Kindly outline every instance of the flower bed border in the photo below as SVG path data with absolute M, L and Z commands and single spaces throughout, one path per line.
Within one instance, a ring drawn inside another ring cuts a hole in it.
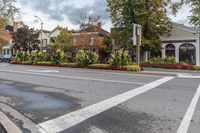
M 170 69 L 174 69 L 189 70 L 195 70 L 194 66 L 186 64 L 154 64 L 146 63 L 142 63 L 141 65 L 142 67 L 157 68 Z

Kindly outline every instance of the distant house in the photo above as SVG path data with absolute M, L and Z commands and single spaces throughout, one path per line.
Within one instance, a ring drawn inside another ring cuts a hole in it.
M 18 29 L 23 27 L 24 25 L 24 23 L 20 21 L 18 22 L 13 22 L 13 25 L 9 25 L 5 26 L 1 31 L 0 29 L 0 38 L 1 38 L 6 40 L 10 43 L 2 48 L 2 52 L 0 52 L 4 55 L 5 54 L 15 54 L 15 52 L 12 48 L 13 46 L 12 42 L 12 38 L 11 34 L 12 32 L 16 32 Z
M 50 37 L 49 37 L 51 32 L 46 30 L 43 30 L 42 33 L 42 47 L 48 47 L 46 46 L 50 45 Z M 39 36 L 39 41 L 41 38 L 41 33 Z
M 75 46 L 80 49 L 90 50 L 98 52 L 100 51 L 98 50 L 104 47 L 103 40 L 106 35 L 109 35 L 109 31 L 108 33 L 106 30 L 102 29 L 101 24 L 102 23 L 97 23 L 97 25 L 93 25 L 89 26 L 82 25 L 80 26 L 80 30 L 72 33 L 73 39 L 73 46 Z
M 56 39 L 56 38 L 60 33 L 62 31 L 63 27 L 61 27 L 58 25 L 57 27 L 52 30 L 49 34 L 49 44 L 51 45 L 55 43 Z
M 162 53 L 162 58 L 164 58 L 168 56 L 172 56 L 175 57 L 177 62 L 186 62 L 193 65 L 200 65 L 200 30 L 195 29 L 181 24 L 174 23 L 173 22 L 171 31 L 170 31 L 162 36 L 161 38 L 162 42 L 162 48 L 163 46 Z

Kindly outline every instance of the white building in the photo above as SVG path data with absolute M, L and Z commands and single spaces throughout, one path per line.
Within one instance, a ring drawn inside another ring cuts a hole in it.
M 171 31 L 163 36 L 162 38 L 161 36 L 162 44 L 162 48 L 163 46 L 162 53 L 162 58 L 164 58 L 168 56 L 172 56 L 175 57 L 177 62 L 186 62 L 190 64 L 196 65 L 200 65 L 200 30 L 194 29 L 190 27 L 187 27 L 187 26 L 175 23 L 173 23 Z

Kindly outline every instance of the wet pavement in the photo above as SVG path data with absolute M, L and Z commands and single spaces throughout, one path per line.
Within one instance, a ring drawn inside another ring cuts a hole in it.
M 76 126 L 62 132 L 63 133 L 93 133 L 94 128 L 102 131 L 100 133 L 144 133 L 176 133 L 177 130 L 190 103 L 196 89 L 200 83 L 200 79 L 189 81 L 186 79 L 175 79 L 168 82 L 150 91 L 125 102 L 120 105 L 102 113 Z M 200 100 L 194 115 L 194 116 L 191 122 L 190 128 L 188 133 L 196 133 L 200 132 L 200 112 L 199 114 L 200 108 Z
M 115 96 L 142 86 L 146 84 L 162 78 L 162 76 L 144 76 L 125 73 L 89 71 L 69 69 L 61 69 L 56 70 L 60 72 L 53 73 L 53 71 L 49 71 L 50 77 L 46 76 L 27 74 L 0 72 L 0 102 L 5 104 L 11 107 L 35 123 L 36 125 L 61 116 L 70 113 Z M 128 100 L 118 105 L 92 117 L 78 124 L 61 132 L 64 133 L 176 133 L 177 130 L 200 83 L 200 79 L 194 79 L 174 78 L 174 79 L 154 88 L 149 91 Z M 200 132 L 200 100 L 198 103 L 188 131 L 190 133 L 196 133 Z M 19 71 L 23 70 L 38 69 L 45 70 L 45 67 L 28 67 L 24 66 L 22 67 L 17 67 L 14 69 Z M 26 133 L 30 133 L 29 129 L 23 126 L 23 121 L 16 120 L 17 126 L 21 128 Z M 63 77 L 66 76 L 84 77 L 82 80 L 71 77 Z M 16 119 L 11 114 L 7 113 L 6 114 L 9 118 Z M 6 70 L 11 70 L 11 68 L 7 66 Z M 112 82 L 114 81 L 122 81 L 120 82 Z M 93 79 L 99 79 L 97 80 L 91 80 Z
M 7 132 L 1 123 L 0 124 L 0 133 L 7 133 Z
M 80 106 L 76 103 L 78 99 L 72 98 L 72 97 L 61 94 L 52 93 L 48 92 L 42 92 L 34 90 L 34 88 L 38 88 L 38 86 L 33 85 L 24 83 L 9 81 L 0 80 L 0 101 L 14 108 L 22 113 L 36 123 L 39 123 L 53 118 L 59 116 L 59 115 L 69 113 L 67 112 L 72 111 L 79 107 Z

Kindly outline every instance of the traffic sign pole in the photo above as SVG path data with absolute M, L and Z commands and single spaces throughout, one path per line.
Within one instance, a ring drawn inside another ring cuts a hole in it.
M 140 53 L 141 39 L 141 25 L 135 24 L 133 24 L 133 45 L 135 46 L 136 44 L 136 54 L 137 52 L 136 56 L 136 60 L 138 67 L 140 64 Z

